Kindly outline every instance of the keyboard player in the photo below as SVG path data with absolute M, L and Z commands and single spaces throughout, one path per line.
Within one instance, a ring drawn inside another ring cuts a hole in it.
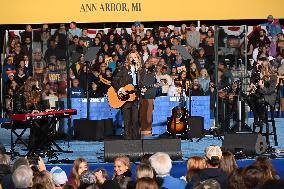
M 42 99 L 41 92 L 37 87 L 36 83 L 35 82 L 31 85 L 27 84 L 23 87 L 25 88 L 21 88 L 14 94 L 13 103 L 13 113 L 16 114 L 33 113 L 38 113 L 43 111 L 47 111 L 45 104 Z M 38 142 L 41 141 L 46 140 L 45 132 L 42 131 L 48 130 L 48 120 L 46 119 L 40 119 L 42 120 L 37 120 L 37 121 L 36 125 L 30 125 L 30 129 L 29 146 L 28 148 L 40 149 L 44 146 L 37 146 L 42 142 Z M 25 125 L 26 123 L 19 121 L 15 122 L 14 123 L 16 128 L 18 124 Z M 40 126 L 40 129 L 37 127 Z

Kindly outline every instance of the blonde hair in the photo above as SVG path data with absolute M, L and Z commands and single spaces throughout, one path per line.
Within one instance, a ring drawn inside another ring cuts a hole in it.
M 140 179 L 138 179 L 136 184 L 136 188 L 134 189 L 157 189 L 159 188 L 157 183 L 154 179 L 146 177 Z
M 126 58 L 125 65 L 128 66 L 131 64 L 130 57 L 131 54 L 135 54 L 137 56 L 138 60 L 138 62 L 136 62 L 138 69 L 141 69 L 142 68 L 141 57 L 138 52 L 130 52 L 127 56 Z
M 117 156 L 114 160 L 114 162 L 119 161 L 125 165 L 128 169 L 129 170 L 131 170 L 130 160 L 129 157 L 125 156 Z
M 46 188 L 51 189 L 55 189 L 55 185 L 52 179 L 52 177 L 51 173 L 45 170 L 43 171 L 42 171 L 36 174 L 33 180 L 33 184 L 41 184 L 45 186 Z
M 209 74 L 208 74 L 207 70 L 208 69 L 202 68 L 200 72 L 200 76 L 202 76 L 202 73 L 205 73 L 206 80 L 207 79 L 209 78 Z
M 190 181 L 192 177 L 198 170 L 202 170 L 202 169 L 206 168 L 206 163 L 204 158 L 202 157 L 196 156 L 192 156 L 194 157 L 190 157 L 187 162 L 187 169 L 188 171 L 186 177 L 187 181 Z
M 77 187 L 80 185 L 80 176 L 78 172 L 79 170 L 80 164 L 84 162 L 85 163 L 86 163 L 88 167 L 87 161 L 84 158 L 80 157 L 76 159 L 75 158 L 73 165 L 73 167 L 71 173 L 71 178 L 73 178 L 75 183 Z
M 138 166 L 137 165 L 136 172 L 136 178 L 139 179 L 145 177 L 154 178 L 154 173 L 153 168 L 149 165 L 142 164 Z
M 223 153 L 222 151 L 222 156 L 220 164 L 220 167 L 221 169 L 229 174 L 231 174 L 234 170 L 238 168 L 236 161 L 234 157 L 234 153 L 233 155 L 232 153 L 228 151 L 224 151 Z

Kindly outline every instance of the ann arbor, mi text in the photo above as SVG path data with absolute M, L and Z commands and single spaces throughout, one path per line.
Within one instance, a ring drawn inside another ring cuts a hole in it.
M 89 3 L 81 4 L 80 8 L 80 12 L 96 12 L 100 11 L 107 12 L 130 12 L 128 11 L 137 12 L 142 11 L 141 8 L 142 7 L 141 3 L 134 2 L 132 3 Z

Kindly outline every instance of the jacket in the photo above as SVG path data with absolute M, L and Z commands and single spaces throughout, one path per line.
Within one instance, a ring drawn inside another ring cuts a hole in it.
M 203 181 L 209 179 L 213 179 L 219 182 L 220 185 L 222 189 L 227 189 L 228 181 L 228 177 L 229 175 L 221 169 L 219 168 L 206 168 L 202 170 L 201 170 L 195 175 L 192 177 L 191 181 L 187 184 L 186 189 L 191 189 L 197 184 L 201 181 Z

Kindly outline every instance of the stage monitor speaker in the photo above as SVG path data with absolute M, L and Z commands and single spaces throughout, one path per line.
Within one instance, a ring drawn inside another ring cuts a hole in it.
M 114 135 L 114 130 L 113 119 L 111 118 L 107 119 L 104 119 L 104 136 L 106 137 L 110 137 Z
M 239 133 L 235 134 L 225 134 L 224 137 L 223 147 L 224 149 L 233 153 L 237 153 L 241 151 L 247 155 L 259 155 L 264 153 L 267 149 L 267 144 L 263 136 L 260 134 L 254 133 L 256 134 L 248 133 Z
M 143 154 L 142 147 L 142 140 L 105 140 L 104 143 L 104 158 L 105 162 L 113 162 L 114 158 L 121 155 L 125 155 L 129 157 L 131 161 L 139 161 Z
M 204 117 L 198 116 L 190 116 L 188 119 L 188 128 L 187 133 L 189 138 L 199 138 L 204 136 Z
M 104 137 L 104 120 L 93 120 L 79 119 L 75 119 L 74 122 L 74 135 L 75 139 L 80 140 L 87 140 L 85 141 L 94 140 L 102 140 Z
M 181 140 L 179 139 L 149 139 L 147 140 L 143 140 L 143 153 L 146 154 L 153 154 L 157 152 L 164 152 L 170 155 L 171 159 L 174 160 L 180 160 L 182 159 L 181 144 Z

